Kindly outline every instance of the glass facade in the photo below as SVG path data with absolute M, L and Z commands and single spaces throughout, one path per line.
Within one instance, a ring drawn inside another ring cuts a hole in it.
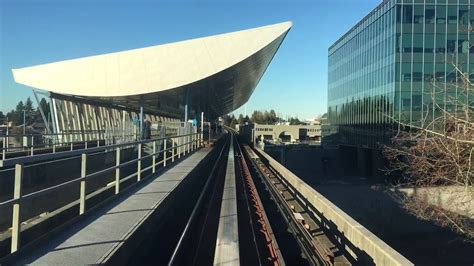
M 323 132 L 326 141 L 338 144 L 373 147 L 389 141 L 391 136 L 406 125 L 421 127 L 431 127 L 436 130 L 445 130 L 445 123 L 441 122 L 446 115 L 441 109 L 456 114 L 462 106 L 474 103 L 461 90 L 461 75 L 467 75 L 474 70 L 474 34 L 471 27 L 474 23 L 474 0 L 387 0 L 382 3 L 334 44 L 329 48 L 328 85 L 328 126 Z

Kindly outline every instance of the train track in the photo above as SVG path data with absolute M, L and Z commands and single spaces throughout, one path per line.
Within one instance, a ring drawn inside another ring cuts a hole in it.
M 250 147 L 240 144 L 234 132 L 228 129 L 228 134 L 224 136 L 214 163 L 204 184 L 178 240 L 169 243 L 177 243 L 169 257 L 168 265 L 201 265 L 222 264 L 222 258 L 230 259 L 241 265 L 316 265 L 351 264 L 344 258 L 336 257 L 337 249 L 327 248 L 335 246 L 327 238 L 323 237 L 317 221 L 308 213 L 294 192 L 276 172 L 265 165 Z M 167 241 L 162 238 L 155 241 Z M 226 225 L 225 230 L 219 228 Z M 229 216 L 236 216 L 229 220 Z M 238 232 L 234 234 L 228 232 Z
M 332 237 L 326 229 L 311 211 L 307 209 L 304 200 L 300 198 L 298 194 L 277 171 L 267 166 L 253 150 L 245 144 L 244 149 L 255 171 L 264 185 L 271 195 L 272 201 L 277 207 L 281 215 L 288 225 L 288 229 L 290 230 L 309 264 L 314 265 L 349 265 L 354 264 L 355 260 L 342 249 L 336 239 Z

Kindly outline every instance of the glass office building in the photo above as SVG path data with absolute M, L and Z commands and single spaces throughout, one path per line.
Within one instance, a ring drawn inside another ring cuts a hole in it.
M 385 0 L 329 48 L 328 83 L 328 124 L 323 131 L 323 141 L 328 143 L 375 148 L 381 143 L 387 143 L 396 131 L 406 129 L 406 125 L 418 127 L 428 127 L 440 131 L 446 128 L 446 111 L 458 115 L 466 105 L 474 106 L 473 97 L 468 98 L 461 75 L 469 76 L 474 70 L 474 30 L 474 0 Z

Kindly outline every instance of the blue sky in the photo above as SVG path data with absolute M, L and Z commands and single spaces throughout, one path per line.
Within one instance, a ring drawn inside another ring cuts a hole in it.
M 105 0 L 101 1 L 83 0 L 79 1 L 57 0 L 0 0 L 0 111 L 7 111 L 13 109 L 18 101 L 32 95 L 30 88 L 14 83 L 10 69 L 57 61 L 154 45 L 256 27 L 291 20 L 293 26 L 246 106 L 234 112 L 237 114 L 246 112 L 250 115 L 253 110 L 275 109 L 282 117 L 297 116 L 302 119 L 313 117 L 326 111 L 327 105 L 327 50 L 329 46 L 374 8 L 382 0 L 241 0 L 165 1 L 137 0 L 119 1 Z

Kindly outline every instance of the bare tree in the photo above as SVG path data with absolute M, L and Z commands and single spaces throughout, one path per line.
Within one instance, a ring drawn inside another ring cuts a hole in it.
M 401 129 L 392 140 L 392 144 L 384 146 L 383 152 L 389 163 L 387 173 L 399 175 L 403 178 L 395 186 L 394 190 L 401 193 L 396 194 L 406 209 L 421 219 L 429 220 L 453 230 L 466 236 L 469 241 L 474 241 L 474 201 L 473 197 L 474 169 L 474 109 L 473 102 L 474 92 L 471 77 L 457 66 L 453 64 L 456 79 L 452 82 L 431 82 L 431 90 L 426 97 L 431 97 L 431 103 L 426 105 L 420 123 L 405 123 L 401 121 L 394 121 L 401 125 Z M 440 95 L 444 95 L 444 102 L 440 104 Z M 449 93 L 453 91 L 457 93 Z

